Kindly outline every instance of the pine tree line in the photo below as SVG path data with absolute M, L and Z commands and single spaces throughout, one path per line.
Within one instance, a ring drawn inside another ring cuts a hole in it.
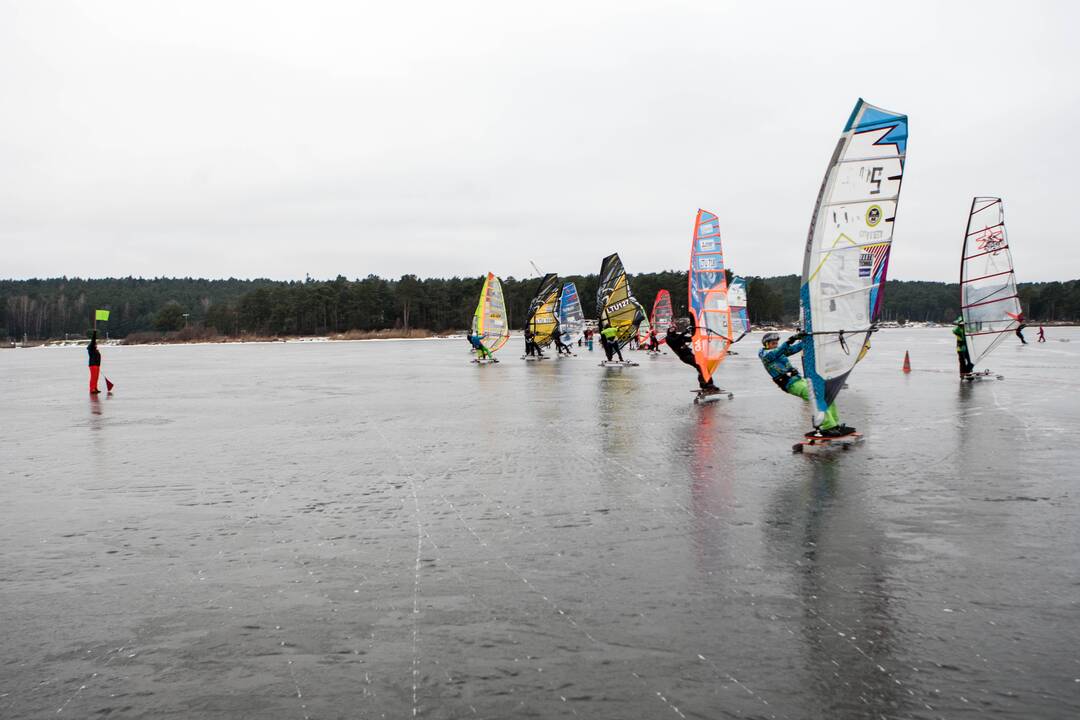
M 331 281 L 211 280 L 186 278 L 46 279 L 0 281 L 0 338 L 41 339 L 85 336 L 95 309 L 110 309 L 111 316 L 106 328 L 112 337 L 124 337 L 134 332 L 179 330 L 187 326 L 207 328 L 224 335 L 313 335 L 389 329 L 424 329 L 440 333 L 468 328 L 484 278 L 421 279 L 409 274 L 393 281 L 371 275 L 353 281 L 340 276 Z M 950 323 L 959 313 L 958 284 L 893 280 L 886 283 L 882 320 Z M 799 276 L 789 275 L 765 278 L 748 278 L 748 307 L 753 323 L 792 323 L 799 315 Z M 1061 282 L 1020 284 L 1020 299 L 1030 322 L 1080 322 L 1080 280 Z M 676 316 L 687 314 L 687 272 L 668 271 L 631 275 L 631 288 L 648 311 L 659 289 L 670 291 Z M 512 328 L 520 328 L 539 279 L 509 277 L 502 280 Z M 564 277 L 576 284 L 587 317 L 595 317 L 596 275 Z

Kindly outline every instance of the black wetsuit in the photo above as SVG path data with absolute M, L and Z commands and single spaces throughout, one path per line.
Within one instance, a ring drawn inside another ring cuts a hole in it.
M 526 356 L 533 356 L 542 357 L 543 353 L 540 347 L 534 342 L 534 334 L 530 331 L 526 330 L 524 335 L 526 347 Z
M 959 367 L 961 376 L 970 375 L 975 367 L 971 361 L 966 343 L 966 335 L 963 322 L 959 322 L 953 329 L 953 333 L 956 337 L 956 350 L 958 354 Z
M 101 365 L 101 354 L 97 347 L 97 336 L 96 331 L 94 331 L 90 342 L 87 348 L 89 358 L 88 365 L 92 367 Z
M 710 378 L 706 381 L 697 363 L 691 347 L 693 333 L 677 331 L 673 332 L 669 330 L 666 336 L 667 346 L 683 362 L 694 367 L 697 372 L 700 389 L 705 390 L 718 389 Z

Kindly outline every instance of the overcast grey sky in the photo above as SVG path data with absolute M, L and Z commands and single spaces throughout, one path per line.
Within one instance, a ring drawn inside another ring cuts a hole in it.
M 900 3 L 550 2 L 223 2 L 134 0 L 0 2 L 0 277 L 87 276 L 322 277 L 531 274 L 529 263 L 563 274 L 596 272 L 604 255 L 617 250 L 631 273 L 686 267 L 696 208 L 718 213 L 728 262 L 740 274 L 799 274 L 807 227 L 827 161 L 857 98 L 910 116 L 910 142 L 889 275 L 896 279 L 956 280 L 962 235 L 972 195 L 1002 196 L 1019 281 L 1080 277 L 1075 225 L 1059 217 L 1076 203 L 1080 12 L 1069 2 Z

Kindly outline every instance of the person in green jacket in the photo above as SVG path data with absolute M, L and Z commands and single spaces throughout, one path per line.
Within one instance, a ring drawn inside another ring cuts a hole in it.
M 620 362 L 625 362 L 620 350 L 617 338 L 618 333 L 615 328 L 608 326 L 600 331 L 601 340 L 606 354 L 607 361 L 611 362 L 613 357 L 616 353 Z
M 966 342 L 965 324 L 962 316 L 958 316 L 952 333 L 956 336 L 956 349 L 958 356 L 960 374 L 961 378 L 969 376 L 974 371 L 974 366 L 971 361 Z

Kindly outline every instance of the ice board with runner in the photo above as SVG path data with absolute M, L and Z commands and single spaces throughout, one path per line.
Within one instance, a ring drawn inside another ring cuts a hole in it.
M 848 435 L 837 437 L 805 437 L 800 441 L 794 444 L 792 448 L 793 453 L 810 454 L 822 454 L 837 451 L 845 451 L 864 442 L 864 436 L 857 431 Z
M 725 399 L 729 400 L 734 398 L 734 393 L 730 391 L 722 389 L 718 389 L 714 391 L 699 390 L 694 390 L 694 404 L 706 404 Z

